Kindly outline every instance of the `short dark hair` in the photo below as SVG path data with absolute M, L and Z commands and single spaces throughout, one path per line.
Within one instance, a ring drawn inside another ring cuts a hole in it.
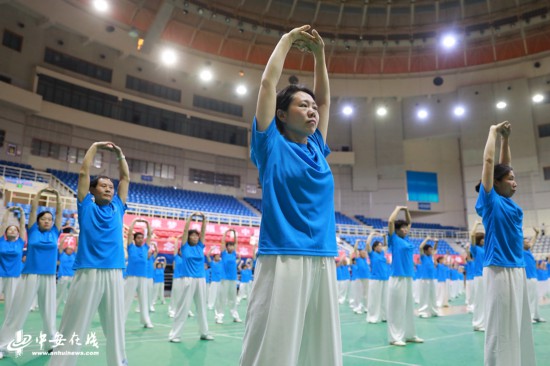
M 47 214 L 50 214 L 52 216 L 52 220 L 54 216 L 53 215 L 50 211 L 44 211 L 42 212 L 37 215 L 37 219 L 36 219 L 37 221 L 40 220 L 41 217 Z
M 408 222 L 404 220 L 397 220 L 394 222 L 394 226 L 395 230 L 398 230 L 402 228 L 400 227 L 407 226 L 408 226 Z
M 293 99 L 294 95 L 298 92 L 304 92 L 308 94 L 315 100 L 315 96 L 312 90 L 302 85 L 291 84 L 281 90 L 277 93 L 276 102 L 276 112 L 279 110 L 287 111 Z M 282 121 L 278 118 L 277 113 L 275 113 L 276 125 L 280 133 L 284 133 L 284 125 Z
M 500 181 L 508 175 L 509 173 L 513 171 L 513 169 L 510 165 L 504 164 L 497 164 L 494 166 L 494 170 L 493 177 L 494 181 Z M 478 192 L 479 192 L 481 184 L 481 180 L 475 187 L 477 193 Z
M 133 235 L 134 241 L 138 236 L 142 235 L 140 236 L 144 236 L 144 234 L 140 232 L 137 232 L 133 233 Z
M 376 240 L 372 245 L 372 250 L 374 250 L 377 246 L 382 244 L 380 241 Z
M 107 179 L 111 181 L 112 182 L 111 178 L 107 176 L 103 175 L 98 175 L 90 181 L 90 183 L 89 187 L 92 188 L 96 188 L 98 183 L 100 179 Z
M 423 251 L 426 252 L 431 248 L 433 247 L 429 244 L 425 244 L 423 248 Z
M 481 232 L 477 232 L 475 235 L 475 243 L 476 245 L 480 244 L 481 240 L 485 238 L 485 234 Z
M 188 235 L 187 240 L 189 240 L 189 237 L 193 234 L 197 234 L 199 237 L 200 239 L 200 234 L 198 230 L 194 229 L 192 229 L 188 231 Z

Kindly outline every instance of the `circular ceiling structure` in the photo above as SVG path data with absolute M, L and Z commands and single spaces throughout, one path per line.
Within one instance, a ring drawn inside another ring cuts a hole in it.
M 280 36 L 294 27 L 307 24 L 318 30 L 325 40 L 329 72 L 337 74 L 393 74 L 433 72 L 473 67 L 535 55 L 550 50 L 550 2 L 537 0 L 384 0 L 237 0 L 200 1 L 196 0 L 110 0 L 110 10 L 104 17 L 143 39 L 143 52 L 147 53 L 159 42 L 170 43 L 219 57 L 264 66 Z M 297 70 L 312 70 L 313 66 L 312 58 L 294 50 L 287 59 L 286 67 Z M 90 0 L 65 0 L 73 5 L 90 10 Z M 454 36 L 454 47 L 443 48 L 444 38 L 450 34 Z

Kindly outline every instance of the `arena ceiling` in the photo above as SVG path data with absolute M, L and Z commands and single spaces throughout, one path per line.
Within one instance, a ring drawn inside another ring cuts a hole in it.
M 543 0 L 262 0 L 109 0 L 111 8 L 106 17 L 144 40 L 142 52 L 147 53 L 159 42 L 167 42 L 220 57 L 258 65 L 264 65 L 281 34 L 296 26 L 309 23 L 320 32 L 327 45 L 327 60 L 330 73 L 355 74 L 389 74 L 427 72 L 477 66 L 534 55 L 550 50 L 550 1 Z M 287 68 L 308 70 L 313 68 L 311 58 L 296 51 L 287 59 Z M 441 39 L 448 31 L 457 34 L 458 43 L 453 50 L 441 48 Z M 65 0 L 73 5 L 90 10 L 91 0 Z

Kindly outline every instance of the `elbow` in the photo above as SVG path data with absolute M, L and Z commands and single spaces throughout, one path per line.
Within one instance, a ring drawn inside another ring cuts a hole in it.
M 484 165 L 494 166 L 494 157 L 488 154 L 487 153 L 484 157 Z

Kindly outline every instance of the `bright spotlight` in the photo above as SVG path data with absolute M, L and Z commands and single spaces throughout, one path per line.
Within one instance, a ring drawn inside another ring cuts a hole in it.
M 441 40 L 443 46 L 448 49 L 452 48 L 456 45 L 457 41 L 456 36 L 455 36 L 451 34 L 446 34 L 448 35 L 443 36 L 442 41 Z
M 93 5 L 97 11 L 101 12 L 105 12 L 108 11 L 109 7 L 109 3 L 105 0 L 94 0 L 93 3 Z
M 535 103 L 539 103 L 543 101 L 544 99 L 544 95 L 543 95 L 539 93 L 540 94 L 536 94 L 532 97 L 532 101 Z
M 211 81 L 213 77 L 213 75 L 211 71 L 207 69 L 201 71 L 200 76 L 201 80 L 206 81 Z
M 245 85 L 241 84 L 237 86 L 236 91 L 237 94 L 243 96 L 241 95 L 245 95 L 247 93 L 247 89 Z
M 507 107 L 507 103 L 503 101 L 499 101 L 498 103 L 497 101 L 496 108 L 501 109 L 505 109 Z
M 172 49 L 166 49 L 162 51 L 161 55 L 161 59 L 164 64 L 168 66 L 170 66 L 174 65 L 177 61 L 177 56 L 176 52 Z
M 460 106 L 458 106 L 454 108 L 454 112 L 453 110 L 455 116 L 463 116 L 465 112 L 465 111 L 464 107 Z
M 428 116 L 428 111 L 425 109 L 419 109 L 417 113 L 417 117 L 420 119 L 426 119 Z
M 342 111 L 344 115 L 349 116 L 353 113 L 353 108 L 350 106 L 345 106 Z
M 381 117 L 387 115 L 387 111 L 388 112 L 386 108 L 382 106 L 380 107 L 376 110 L 376 114 Z

